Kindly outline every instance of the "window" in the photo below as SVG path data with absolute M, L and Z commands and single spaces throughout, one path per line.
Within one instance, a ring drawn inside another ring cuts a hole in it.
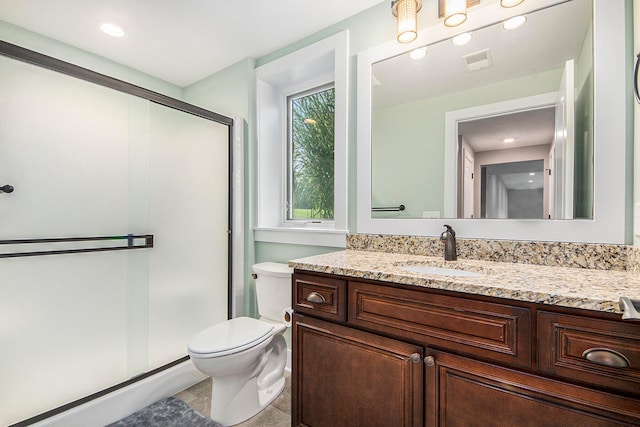
M 254 236 L 255 241 L 335 247 L 345 247 L 347 230 L 347 181 L 348 53 L 348 30 L 339 33 L 257 67 L 256 74 L 257 125 L 256 130 L 257 154 L 256 158 Z
M 288 113 L 288 147 L 286 221 L 310 220 L 316 222 L 334 221 L 334 152 L 335 88 L 331 85 L 287 97 Z

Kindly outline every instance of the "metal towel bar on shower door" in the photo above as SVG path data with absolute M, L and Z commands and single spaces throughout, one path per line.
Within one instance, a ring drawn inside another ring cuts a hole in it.
M 154 235 L 148 234 L 141 235 L 127 234 L 128 235 L 112 236 L 78 237 L 58 238 L 24 239 L 4 240 L 0 240 L 0 245 L 46 244 L 64 243 L 73 242 L 103 241 L 126 240 L 126 246 L 112 246 L 68 249 L 58 249 L 4 253 L 0 253 L 0 258 L 10 258 L 36 256 L 68 254 L 92 252 L 98 252 L 152 248 L 154 245 Z M 136 240 L 140 240 L 144 239 L 144 244 L 136 244 Z

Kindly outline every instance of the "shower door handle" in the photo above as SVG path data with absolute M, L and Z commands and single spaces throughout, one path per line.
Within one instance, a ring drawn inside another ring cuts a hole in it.
M 0 186 L 0 193 L 11 193 L 14 191 L 14 187 L 10 185 L 2 185 L 4 186 Z

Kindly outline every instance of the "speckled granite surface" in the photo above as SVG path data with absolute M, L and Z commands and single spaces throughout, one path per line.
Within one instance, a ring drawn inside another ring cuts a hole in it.
M 410 254 L 352 250 L 336 252 L 289 261 L 291 267 L 298 269 L 418 286 L 538 303 L 600 311 L 620 313 L 618 301 L 622 295 L 640 300 L 640 273 L 629 271 L 609 271 L 592 269 L 510 263 L 490 261 L 469 260 L 460 255 L 457 262 L 445 262 L 441 256 L 435 257 Z M 477 277 L 464 277 L 424 274 L 405 271 L 403 267 L 417 265 L 468 270 L 483 274 Z
M 622 245 L 551 242 L 463 239 L 457 239 L 458 257 L 465 259 L 566 267 L 622 271 L 631 270 L 640 271 L 640 250 L 631 246 Z M 434 237 L 399 236 L 361 234 L 348 234 L 346 244 L 346 249 L 432 256 L 442 256 L 444 244 Z
M 628 251 L 627 270 L 631 272 L 640 273 L 640 247 L 630 247 Z

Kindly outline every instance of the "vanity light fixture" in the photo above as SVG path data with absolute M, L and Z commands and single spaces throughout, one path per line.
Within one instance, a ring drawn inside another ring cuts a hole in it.
M 501 0 L 500 3 L 502 7 L 506 8 L 510 8 L 518 5 L 522 3 L 525 0 Z
M 408 43 L 414 40 L 417 36 L 417 12 L 422 8 L 422 0 L 392 0 L 391 6 L 393 15 L 397 18 L 397 40 L 401 43 Z
M 516 16 L 509 19 L 503 22 L 503 28 L 507 30 L 511 30 L 519 28 L 523 25 L 525 24 L 527 18 L 525 16 L 521 15 L 520 16 Z
M 465 45 L 471 41 L 472 37 L 472 33 L 468 32 L 466 32 L 458 35 L 452 38 L 452 43 L 457 46 L 461 46 Z
M 422 48 L 415 49 L 409 53 L 410 57 L 410 58 L 414 60 L 419 60 L 425 57 L 427 53 L 427 51 L 426 47 L 422 47 Z
M 449 27 L 453 27 L 461 24 L 466 21 L 467 17 L 467 0 L 445 0 L 444 7 L 444 22 L 445 26 Z
M 100 28 L 101 30 L 108 35 L 114 37 L 123 37 L 125 33 L 123 29 L 119 26 L 113 23 L 106 22 L 102 24 L 101 23 Z

